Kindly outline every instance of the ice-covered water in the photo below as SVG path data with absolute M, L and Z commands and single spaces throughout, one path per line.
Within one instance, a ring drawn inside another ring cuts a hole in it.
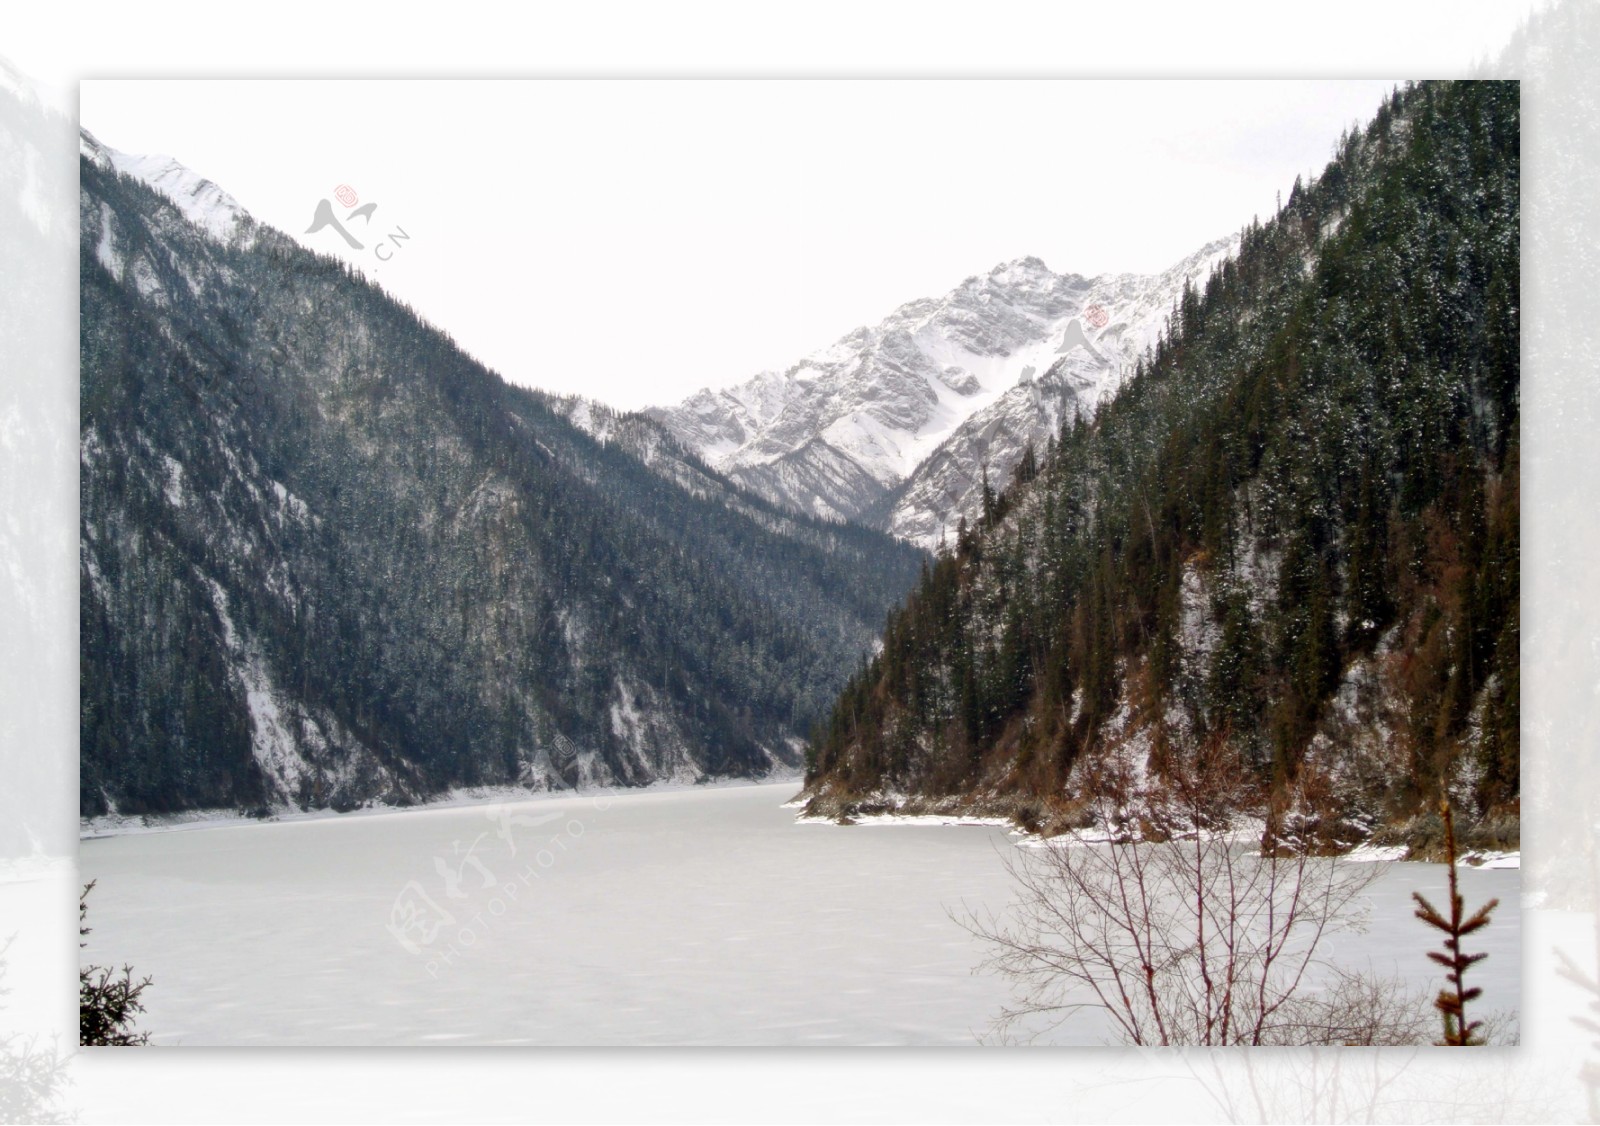
M 81 842 L 82 877 L 99 881 L 91 900 L 89 961 L 129 963 L 155 978 L 141 1022 L 161 1044 L 972 1044 L 1008 997 L 1005 982 L 971 972 L 984 952 L 947 914 L 947 907 L 1005 908 L 1011 892 L 1000 856 L 1016 839 L 996 827 L 796 825 L 790 784 L 564 798 L 106 837 Z M 1411 916 L 1412 888 L 1443 900 L 1442 866 L 1396 864 L 1374 889 L 1370 932 L 1337 938 L 1340 961 L 1433 983 L 1435 974 L 1421 952 L 1434 941 Z M 1519 871 L 1464 871 L 1469 905 L 1496 894 L 1503 906 L 1475 946 L 1493 955 L 1476 973 L 1492 1006 L 1514 1008 L 1519 986 Z M 1064 1029 L 1056 1041 L 1099 1043 L 1105 1031 L 1092 1014 Z

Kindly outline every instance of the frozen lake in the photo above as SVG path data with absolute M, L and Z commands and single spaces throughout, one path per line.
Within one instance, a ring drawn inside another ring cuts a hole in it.
M 80 842 L 81 876 L 100 881 L 90 900 L 88 960 L 129 964 L 155 978 L 140 1025 L 160 1044 L 620 1044 L 907 1045 L 973 1044 L 1009 996 L 1005 981 L 971 973 L 984 951 L 947 916 L 947 907 L 1005 908 L 1012 894 L 1000 857 L 1016 839 L 992 827 L 798 825 L 784 803 L 799 786 L 787 784 L 573 797 L 124 835 Z M 1436 975 L 1422 953 L 1436 941 L 1410 914 L 1413 888 L 1443 904 L 1446 874 L 1440 865 L 1400 864 L 1375 885 L 1370 932 L 1336 937 L 1338 961 L 1434 986 Z M 1490 1008 L 1516 1008 L 1520 958 L 1520 872 L 1467 870 L 1462 885 L 1470 908 L 1493 894 L 1502 900 L 1492 926 L 1471 946 L 1492 954 L 1475 972 Z M 1061 1031 L 1056 1042 L 1101 1043 L 1106 1033 L 1091 1013 Z

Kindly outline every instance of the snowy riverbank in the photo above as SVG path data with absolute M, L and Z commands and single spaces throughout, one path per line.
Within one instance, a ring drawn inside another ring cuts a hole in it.
M 797 785 L 802 781 L 800 774 L 777 774 L 755 779 L 730 778 L 696 782 L 665 780 L 638 787 L 589 787 L 579 790 L 532 790 L 515 786 L 469 787 L 454 788 L 437 798 L 405 807 L 373 803 L 350 811 L 277 807 L 264 817 L 237 810 L 199 810 L 162 814 L 108 814 L 80 819 L 80 841 L 128 835 L 283 823 L 370 818 L 475 807 L 569 799 L 607 799 L 624 796 L 790 784 Z
M 903 808 L 920 809 L 918 803 L 886 799 L 890 808 L 877 812 L 853 811 L 845 817 L 800 813 L 794 818 L 797 824 L 853 828 L 881 826 L 960 826 L 1010 829 L 1021 847 L 1067 847 L 1106 844 L 1124 838 L 1125 834 L 1110 832 L 1104 829 L 1083 829 L 1048 835 L 1027 832 L 1017 827 L 1014 818 L 952 812 L 899 812 Z M 1413 857 L 1408 846 L 1384 846 L 1363 844 L 1343 855 L 1345 861 L 1353 863 L 1382 863 L 1395 862 L 1438 863 L 1431 860 Z M 1458 867 L 1520 870 L 1521 850 L 1465 850 L 1458 858 Z M 1260 838 L 1264 824 L 1258 819 L 1247 819 L 1228 834 L 1233 840 L 1248 841 Z M 799 797 L 783 804 L 784 809 L 806 810 L 809 799 Z

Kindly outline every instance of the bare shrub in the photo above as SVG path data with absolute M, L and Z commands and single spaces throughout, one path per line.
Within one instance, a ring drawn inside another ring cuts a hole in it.
M 1108 1015 L 1122 1041 L 1138 1045 L 1398 1044 L 1419 1042 L 1427 1017 L 1424 1003 L 1391 984 L 1339 972 L 1316 958 L 1325 935 L 1363 923 L 1361 894 L 1382 874 L 1382 865 L 1353 865 L 1283 847 L 1275 813 L 1269 813 L 1259 849 L 1250 847 L 1260 821 L 1246 833 L 1239 811 L 1248 806 L 1236 780 L 1245 775 L 1214 750 L 1153 787 L 1134 788 L 1126 776 L 1106 780 L 1095 803 L 1104 840 L 1056 839 L 1005 858 L 1021 896 L 1006 919 L 958 918 L 993 951 L 983 966 L 1012 979 L 1020 999 L 994 1022 L 998 1035 L 1040 1035 L 1083 1008 L 1098 1007 Z

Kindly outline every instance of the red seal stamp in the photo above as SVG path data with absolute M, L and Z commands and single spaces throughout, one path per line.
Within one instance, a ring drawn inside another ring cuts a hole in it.
M 352 187 L 346 184 L 341 184 L 335 190 L 334 195 L 341 205 L 347 207 L 353 207 L 358 201 L 358 195 Z
M 1091 326 L 1096 329 L 1104 327 L 1110 317 L 1101 305 L 1091 305 L 1084 311 L 1084 320 Z

